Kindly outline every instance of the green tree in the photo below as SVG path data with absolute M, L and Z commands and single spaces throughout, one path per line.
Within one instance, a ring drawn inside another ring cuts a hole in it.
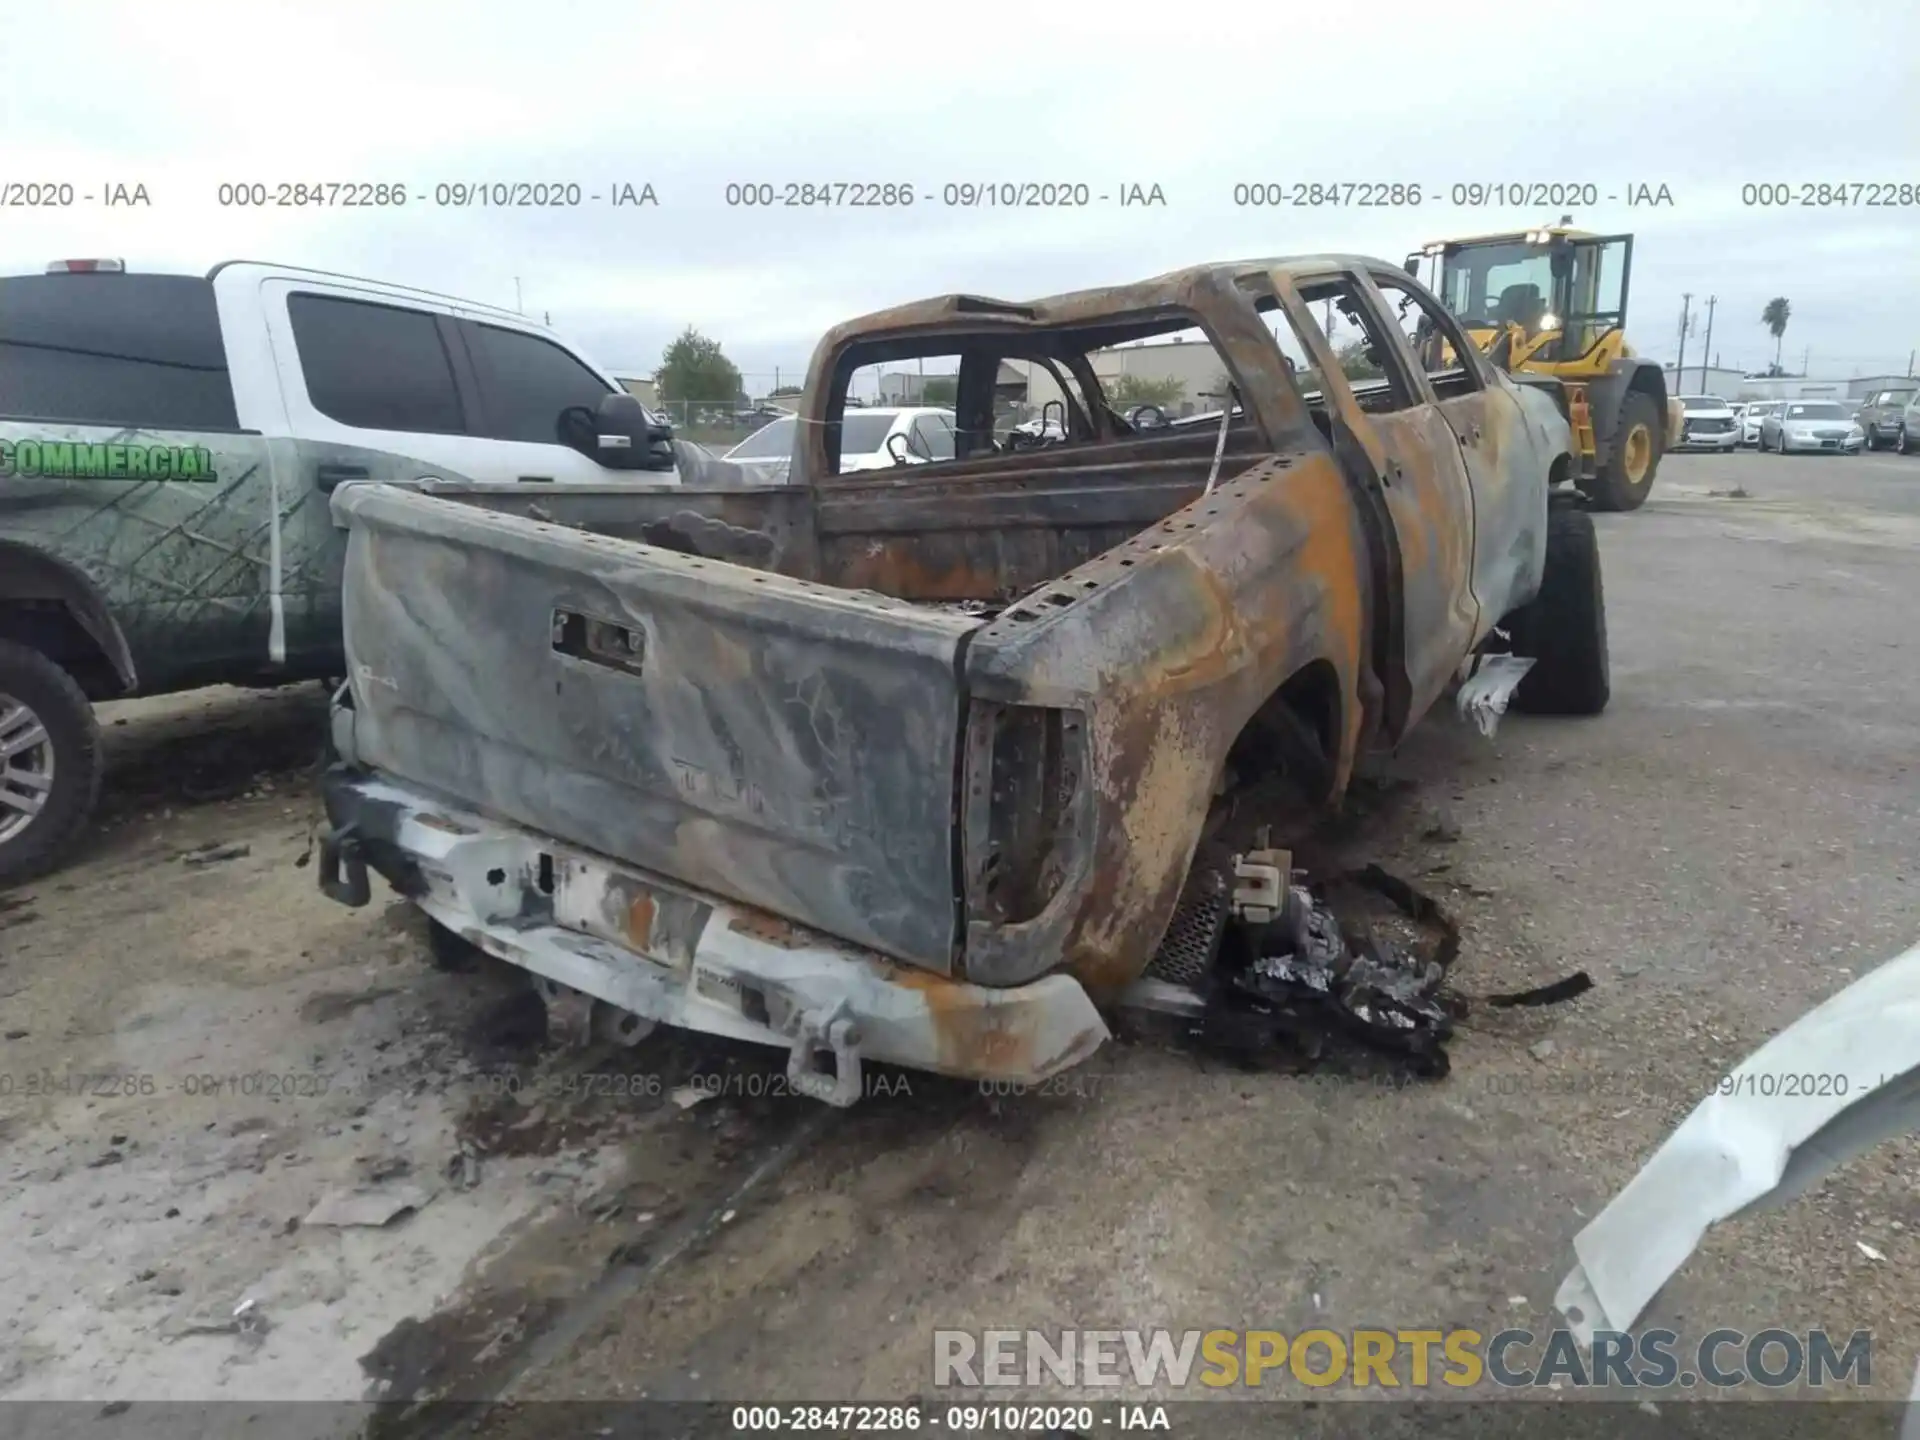
M 718 342 L 705 336 L 689 325 L 685 331 L 665 348 L 656 378 L 659 396 L 667 402 L 733 405 L 743 403 L 745 398 L 739 370 L 724 354 Z
M 1780 355 L 1781 343 L 1791 315 L 1790 301 L 1785 297 L 1775 297 L 1767 302 L 1761 316 L 1762 324 L 1767 327 L 1776 342 L 1774 373 L 1780 373 Z
M 1339 347 L 1336 353 L 1342 372 L 1350 380 L 1361 380 L 1380 377 L 1385 373 L 1367 352 L 1368 342 L 1363 339 L 1356 339 Z
M 920 387 L 921 398 L 920 403 L 924 405 L 949 407 L 954 404 L 957 396 L 957 376 L 943 375 L 926 377 Z
M 1177 378 L 1152 379 L 1124 372 L 1103 385 L 1108 404 L 1114 409 L 1123 412 L 1136 405 L 1153 405 L 1165 411 L 1186 399 L 1186 384 Z
M 775 387 L 769 394 L 770 398 L 790 396 L 800 396 L 803 392 L 803 388 L 799 385 L 788 384 Z

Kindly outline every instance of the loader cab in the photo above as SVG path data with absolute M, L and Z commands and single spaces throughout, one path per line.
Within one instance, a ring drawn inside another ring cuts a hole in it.
M 1623 354 L 1632 236 L 1597 236 L 1561 226 L 1429 246 L 1439 271 L 1435 288 L 1483 349 L 1510 336 L 1510 369 L 1526 368 L 1569 376 L 1604 373 L 1610 363 Z

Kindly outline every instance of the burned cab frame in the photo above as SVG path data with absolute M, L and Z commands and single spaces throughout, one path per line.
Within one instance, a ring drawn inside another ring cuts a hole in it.
M 1585 606 L 1573 624 L 1534 624 L 1536 708 L 1597 709 L 1606 695 L 1593 540 L 1549 519 L 1548 480 L 1568 463 L 1570 434 L 1558 412 L 1487 367 L 1433 296 L 1389 261 L 1330 256 L 1216 265 L 1023 303 L 953 295 L 869 315 L 830 330 L 812 358 L 790 476 L 779 486 L 565 497 L 353 487 L 333 504 L 350 537 L 345 594 L 350 675 L 326 798 L 347 886 L 355 856 L 402 884 L 446 930 L 620 1014 L 784 1045 L 805 1088 L 844 1103 L 864 1056 L 965 1076 L 1033 1080 L 1080 1060 L 1107 1036 L 1101 1014 L 1164 950 L 1202 841 L 1234 786 L 1278 774 L 1310 805 L 1337 800 L 1364 745 L 1395 743 L 1440 698 L 1501 622 L 1547 604 Z M 856 369 L 957 354 L 953 458 L 842 475 L 839 439 Z M 1094 357 L 1135 339 L 1190 330 L 1205 336 L 1228 375 L 1227 402 L 1213 414 L 1138 425 L 1105 397 Z M 1010 368 L 1052 378 L 1059 434 L 1017 445 L 995 405 Z M 1334 299 L 1368 330 L 1379 376 L 1350 382 L 1314 313 Z M 1444 369 L 1415 354 L 1382 287 L 1419 306 L 1461 358 Z M 1286 331 L 1310 359 L 1302 373 L 1275 337 Z

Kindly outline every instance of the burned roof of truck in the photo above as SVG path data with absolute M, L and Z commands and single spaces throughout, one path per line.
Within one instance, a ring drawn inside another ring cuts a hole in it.
M 1377 257 L 1345 254 L 1318 254 L 1216 262 L 1186 267 L 1134 282 L 1085 289 L 1019 302 L 959 292 L 906 303 L 848 320 L 826 332 L 822 349 L 835 348 L 854 336 L 903 331 L 998 328 L 1040 330 L 1088 326 L 1106 318 L 1191 306 L 1209 295 L 1230 296 L 1242 281 L 1277 271 L 1301 279 L 1343 269 L 1386 270 L 1405 278 L 1403 266 Z

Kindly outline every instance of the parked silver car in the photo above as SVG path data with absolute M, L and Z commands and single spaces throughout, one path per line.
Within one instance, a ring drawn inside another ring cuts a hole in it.
M 1748 404 L 1740 418 L 1740 444 L 1744 446 L 1757 446 L 1760 442 L 1762 423 L 1768 414 L 1777 414 L 1786 402 L 1779 401 L 1756 401 Z
M 1853 417 L 1863 430 L 1866 450 L 1876 450 L 1884 446 L 1898 446 L 1902 437 L 1904 410 L 1920 391 L 1920 386 L 1908 385 L 1875 391 L 1860 400 Z
M 1830 400 L 1787 401 L 1779 412 L 1767 416 L 1761 424 L 1760 449 L 1783 454 L 1806 451 L 1858 454 L 1865 440 L 1863 431 L 1851 418 L 1849 409 L 1842 402 Z
M 1724 453 L 1731 452 L 1737 445 L 1739 436 L 1738 425 L 1731 405 L 1720 396 L 1680 396 L 1684 412 L 1681 435 L 1675 449 L 1686 450 L 1710 450 Z

